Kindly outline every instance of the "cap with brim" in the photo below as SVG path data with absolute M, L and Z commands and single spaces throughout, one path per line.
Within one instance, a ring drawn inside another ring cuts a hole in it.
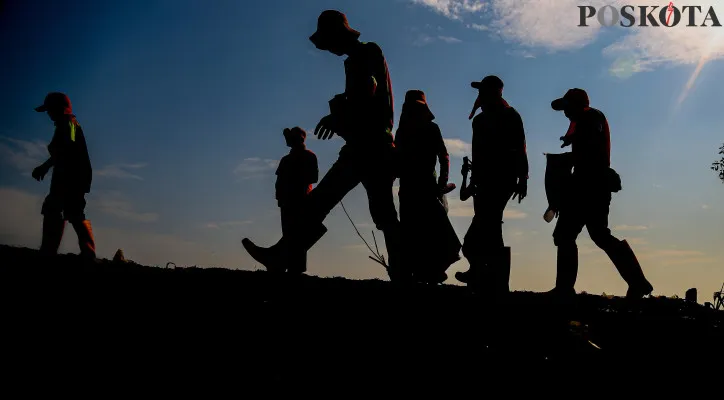
M 361 33 L 350 27 L 345 14 L 335 10 L 326 10 L 319 15 L 317 29 L 309 38 L 312 43 L 320 50 L 328 50 L 330 47 L 330 43 L 346 35 L 354 39 L 358 39 Z
M 567 91 L 563 97 L 556 99 L 551 102 L 551 106 L 553 110 L 558 111 L 562 111 L 568 108 L 573 107 L 577 107 L 584 108 L 589 106 L 589 99 L 587 94 L 584 89 L 574 88 Z
M 492 75 L 487 76 L 480 81 L 471 82 L 471 87 L 479 90 L 484 89 L 491 89 L 502 90 L 504 86 L 503 82 L 499 77 Z
M 40 112 L 45 112 L 51 110 L 62 110 L 64 114 L 72 114 L 72 106 L 69 97 L 63 93 L 57 92 L 50 92 L 46 97 L 42 105 L 35 107 L 35 111 Z

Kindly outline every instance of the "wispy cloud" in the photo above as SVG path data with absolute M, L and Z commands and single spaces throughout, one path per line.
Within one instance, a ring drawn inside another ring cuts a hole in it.
M 473 0 L 412 0 L 413 3 L 423 5 L 430 8 L 440 14 L 452 19 L 456 19 L 457 20 L 462 19 L 463 15 L 482 11 L 487 5 L 485 1 Z
M 456 197 L 450 196 L 448 199 L 448 216 L 452 218 L 454 217 L 463 218 L 472 218 L 475 213 L 472 198 L 464 202 Z M 523 219 L 527 217 L 527 213 L 513 207 L 507 207 L 504 211 L 503 216 L 505 220 L 516 219 Z
M 233 227 L 246 225 L 251 224 L 254 222 L 250 220 L 243 220 L 241 221 L 229 221 L 215 222 L 211 222 L 206 224 L 205 227 L 209 229 L 218 229 L 226 227 Z
M 621 231 L 639 231 L 648 230 L 649 228 L 648 226 L 640 225 L 628 225 L 624 224 L 622 225 L 618 225 L 614 227 L 614 230 Z
M 148 165 L 145 163 L 135 163 L 131 164 L 115 164 L 107 165 L 95 172 L 94 175 L 107 178 L 131 179 L 138 180 L 142 180 L 144 179 L 140 176 L 130 172 L 130 170 L 136 170 L 141 169 L 146 167 Z
M 233 173 L 243 179 L 250 179 L 262 177 L 267 175 L 275 169 L 278 165 L 278 161 L 270 159 L 263 159 L 256 157 L 243 159 L 243 161 L 234 168 Z
M 159 216 L 157 213 L 147 212 L 138 212 L 130 201 L 119 191 L 100 192 L 95 202 L 91 204 L 105 214 L 111 215 L 124 220 L 146 223 L 154 222 L 158 220 Z
M 29 174 L 33 169 L 45 161 L 49 155 L 47 149 L 47 142 L 40 140 L 27 141 L 4 136 L 0 136 L 0 159 L 4 163 L 12 167 L 21 172 Z
M 625 28 L 617 27 L 603 28 L 593 17 L 587 27 L 579 27 L 581 2 L 577 0 L 496 0 L 480 1 L 458 0 L 410 0 L 414 4 L 419 4 L 453 20 L 467 21 L 466 26 L 495 36 L 528 48 L 538 48 L 554 51 L 576 50 L 593 43 L 604 30 L 616 30 L 620 35 L 604 48 L 603 53 L 615 59 L 609 70 L 612 75 L 623 78 L 662 66 L 675 65 L 691 65 L 697 67 L 688 82 L 684 83 L 680 103 L 692 88 L 704 65 L 710 61 L 724 58 L 724 40 L 720 27 L 712 27 L 712 20 L 707 21 L 708 27 L 701 27 L 710 6 L 719 11 L 723 4 L 721 0 L 713 0 L 697 2 L 703 12 L 694 13 L 697 27 L 687 27 L 689 13 L 684 14 L 680 23 L 676 27 L 658 28 L 633 26 Z M 598 9 L 606 4 L 618 8 L 624 5 L 639 6 L 652 6 L 650 0 L 590 0 L 584 3 Z M 635 13 L 636 25 L 640 19 L 640 13 Z
M 514 208 L 506 208 L 504 211 L 504 219 L 523 219 L 527 217 L 527 213 L 521 211 Z
M 446 36 L 442 35 L 432 36 L 422 33 L 420 33 L 413 43 L 413 45 L 418 46 L 424 46 L 436 42 L 443 42 L 451 44 L 463 42 L 459 39 L 451 36 Z
M 467 155 L 470 156 L 472 152 L 472 145 L 460 139 L 443 138 L 444 142 L 449 154 L 455 157 L 462 157 Z

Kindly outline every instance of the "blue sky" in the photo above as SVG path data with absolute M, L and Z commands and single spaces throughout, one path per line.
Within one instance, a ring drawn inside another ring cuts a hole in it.
M 506 209 L 505 237 L 513 252 L 511 285 L 515 290 L 549 290 L 555 282 L 555 250 L 551 236 L 553 227 L 541 219 L 547 205 L 543 184 L 545 152 L 561 152 L 559 139 L 569 125 L 564 116 L 551 110 L 549 102 L 573 86 L 587 89 L 593 105 L 607 114 L 612 131 L 612 165 L 622 174 L 624 190 L 614 196 L 610 221 L 615 235 L 630 240 L 658 294 L 680 294 L 695 286 L 706 300 L 724 282 L 723 211 L 724 188 L 710 167 L 724 138 L 720 98 L 724 68 L 724 34 L 721 28 L 578 28 L 578 1 L 493 0 L 489 1 L 421 0 L 214 2 L 188 1 L 66 2 L 60 4 L 32 1 L 7 3 L 0 17 L 0 52 L 3 56 L 0 140 L 0 242 L 37 247 L 40 241 L 40 205 L 49 185 L 31 180 L 31 169 L 44 160 L 53 127 L 47 116 L 32 111 L 49 91 L 67 92 L 86 134 L 95 173 L 87 214 L 94 224 L 99 255 L 110 258 L 118 247 L 130 258 L 143 263 L 257 268 L 239 243 L 247 235 L 261 245 L 271 245 L 280 236 L 280 221 L 273 194 L 275 164 L 287 151 L 281 134 L 284 127 L 300 126 L 310 131 L 327 111 L 327 101 L 344 87 L 343 58 L 316 50 L 308 39 L 322 10 L 332 8 L 345 12 L 363 40 L 378 42 L 388 59 L 398 117 L 406 89 L 424 89 L 451 152 L 452 181 L 460 184 L 459 170 L 471 140 L 469 113 L 476 94 L 468 83 L 494 73 L 505 81 L 504 97 L 522 114 L 526 130 L 531 171 L 529 198 Z M 372 260 L 339 206 L 326 219 L 331 232 L 309 253 L 311 275 L 386 279 L 384 271 Z M 592 245 L 585 230 L 580 237 L 581 265 L 577 290 L 623 294 L 627 288 L 604 253 Z M 359 186 L 343 202 L 368 241 L 373 230 L 363 189 Z M 310 135 L 307 146 L 318 155 L 321 174 L 334 162 L 342 140 L 320 141 Z M 472 217 L 472 203 L 461 203 L 455 193 L 450 199 L 452 220 L 461 239 Z M 74 233 L 70 229 L 61 250 L 77 252 Z M 724 1 L 695 2 L 713 5 L 724 20 Z M 468 266 L 463 260 L 451 268 L 449 275 Z M 631 0 L 625 4 L 649 3 Z

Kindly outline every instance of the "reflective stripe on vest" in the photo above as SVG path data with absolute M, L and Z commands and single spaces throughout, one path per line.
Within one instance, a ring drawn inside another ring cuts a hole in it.
M 71 121 L 69 122 L 70 128 L 70 138 L 72 142 L 75 142 L 76 132 L 76 128 L 75 124 Z

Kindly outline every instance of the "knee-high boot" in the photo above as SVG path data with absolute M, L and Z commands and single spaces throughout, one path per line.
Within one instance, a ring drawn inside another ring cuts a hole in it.
M 555 290 L 562 293 L 568 293 L 575 292 L 575 283 L 577 278 L 578 266 L 578 250 L 577 246 L 574 242 L 573 244 L 567 244 L 559 245 L 557 249 L 557 270 Z
M 640 264 L 635 254 L 626 240 L 617 240 L 613 247 L 606 251 L 619 273 L 629 286 L 626 297 L 629 298 L 639 298 L 648 295 L 653 291 L 653 287 L 645 277 Z
M 79 221 L 73 221 L 72 225 L 77 235 L 81 258 L 88 260 L 95 260 L 96 258 L 95 242 L 92 230 L 91 222 L 88 220 L 83 220 Z
M 41 255 L 48 256 L 56 255 L 62 240 L 65 227 L 65 222 L 61 216 L 44 216 L 42 230 L 42 240 L 40 249 Z

